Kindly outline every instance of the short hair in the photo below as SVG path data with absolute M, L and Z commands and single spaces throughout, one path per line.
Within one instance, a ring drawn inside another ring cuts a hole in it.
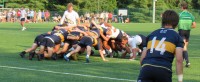
M 125 36 L 122 36 L 122 40 L 127 40 L 129 39 Z
M 171 25 L 173 25 L 171 26 L 175 29 L 179 22 L 179 17 L 177 13 L 175 11 L 171 10 L 166 10 L 162 15 L 162 26 Z
M 72 3 L 68 3 L 67 6 L 68 7 L 73 7 L 73 4 Z
M 184 9 L 188 9 L 188 5 L 184 0 L 181 4 L 181 7 Z

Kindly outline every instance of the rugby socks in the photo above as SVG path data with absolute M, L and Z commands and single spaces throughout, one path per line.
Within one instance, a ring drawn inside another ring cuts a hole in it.
M 89 58 L 89 55 L 87 53 L 86 58 L 90 59 Z
M 110 54 L 111 52 L 112 54 L 112 49 L 111 48 L 108 50 Z
M 187 51 L 183 51 L 183 57 L 185 60 L 187 65 L 189 63 L 188 52 Z
M 105 50 L 101 51 L 104 53 L 102 54 L 106 54 Z
M 69 58 L 71 54 L 69 52 L 66 56 Z

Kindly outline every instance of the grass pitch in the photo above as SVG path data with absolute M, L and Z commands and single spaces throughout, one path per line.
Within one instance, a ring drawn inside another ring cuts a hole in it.
M 107 58 L 110 62 L 103 62 L 99 56 L 91 56 L 91 64 L 84 64 L 85 60 L 85 55 L 79 56 L 80 61 L 72 61 L 68 63 L 61 59 L 55 61 L 49 60 L 38 61 L 35 59 L 31 61 L 27 58 L 28 54 L 26 54 L 26 58 L 22 59 L 18 54 L 23 50 L 31 46 L 36 35 L 46 32 L 51 30 L 55 23 L 46 23 L 26 24 L 27 30 L 22 32 L 19 23 L 1 23 L 0 26 L 0 81 L 3 82 L 65 82 L 105 82 L 135 82 L 138 76 L 140 67 L 139 62 L 139 57 L 134 61 L 129 61 L 128 59 L 112 58 Z M 184 82 L 200 82 L 200 70 L 198 70 L 200 67 L 200 53 L 199 51 L 200 47 L 199 41 L 200 43 L 200 25 L 198 25 L 197 28 L 191 31 L 191 35 L 189 47 L 189 55 L 191 63 L 191 68 L 184 68 Z M 160 24 L 140 23 L 131 23 L 129 24 L 112 24 L 116 27 L 123 30 L 131 35 L 140 34 L 147 35 L 156 29 L 160 27 Z M 177 82 L 177 77 L 175 71 L 175 63 L 173 66 L 173 82 Z

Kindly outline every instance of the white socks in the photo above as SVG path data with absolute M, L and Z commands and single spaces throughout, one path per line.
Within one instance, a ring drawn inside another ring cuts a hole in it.
M 69 57 L 71 54 L 69 53 L 65 56 Z
M 89 58 L 89 55 L 87 53 L 86 58 Z

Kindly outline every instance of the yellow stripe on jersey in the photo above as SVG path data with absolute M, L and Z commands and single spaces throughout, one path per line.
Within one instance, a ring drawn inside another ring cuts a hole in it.
M 165 50 L 171 53 L 175 53 L 176 46 L 172 43 L 167 41 L 164 41 L 163 44 L 165 44 Z M 153 48 L 155 49 L 158 45 L 160 41 L 161 40 L 156 40 Z M 147 48 L 148 49 L 150 49 L 152 45 L 152 41 L 148 41 Z M 162 47 L 160 46 L 159 46 L 160 48 Z
M 62 43 L 64 40 L 64 36 L 60 33 L 56 33 L 53 35 L 59 36 L 61 40 Z
M 61 37 L 61 42 L 65 41 L 64 40 L 64 36 L 61 34 L 59 34 L 60 39 Z
M 161 68 L 171 71 L 169 68 L 162 66 L 155 65 L 149 64 L 143 64 L 142 67 L 149 66 Z

